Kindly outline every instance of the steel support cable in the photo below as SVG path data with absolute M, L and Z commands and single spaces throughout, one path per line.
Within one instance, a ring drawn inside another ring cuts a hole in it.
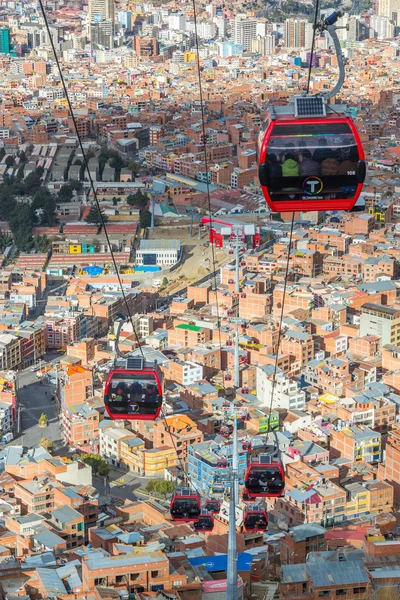
M 207 142 L 205 118 L 205 111 L 203 95 L 199 48 L 199 41 L 197 21 L 197 17 L 196 0 L 192 0 L 193 12 L 195 35 L 196 55 L 199 95 L 202 127 L 203 147 L 204 160 L 206 173 L 206 182 L 207 194 L 208 210 L 210 222 L 210 230 L 213 222 L 212 215 L 209 176 L 209 166 L 207 152 Z M 212 242 L 211 248 L 214 276 L 214 285 L 216 297 L 217 320 L 218 328 L 220 352 L 222 347 L 221 336 L 221 330 L 220 313 L 218 301 L 218 292 L 216 266 L 215 247 Z
M 127 313 L 139 348 L 143 359 L 145 362 L 145 356 L 142 349 L 136 329 L 133 322 L 133 319 L 123 286 L 122 281 L 115 258 L 105 221 L 98 199 L 92 176 L 89 169 L 88 164 L 81 137 L 78 130 L 77 123 L 61 67 L 56 51 L 53 38 L 50 34 L 49 24 L 43 3 L 43 0 L 39 0 L 40 6 L 46 29 L 48 34 L 62 84 L 77 136 L 80 149 L 82 153 L 85 168 L 88 174 L 90 185 L 100 217 L 112 258 Z M 164 411 L 161 412 L 166 426 L 169 432 L 178 459 L 188 480 L 190 480 L 181 457 L 179 457 L 175 442 L 168 425 Z M 195 485 L 191 485 L 198 491 Z
M 293 234 L 294 224 L 294 217 L 295 213 L 293 211 L 292 216 L 288 248 L 287 253 L 287 257 L 284 280 L 284 284 L 282 302 L 279 324 L 278 337 L 276 348 L 275 357 L 272 385 L 271 396 L 268 419 L 268 423 L 267 436 L 270 432 L 270 430 L 272 407 L 276 385 L 276 378 L 280 346 L 281 342 L 282 334 L 282 326 L 283 322 L 285 301 L 287 285 L 287 280 L 289 272 L 291 250 Z
M 309 92 L 311 75 L 313 58 L 314 54 L 315 45 L 315 41 L 319 12 L 319 0 L 316 0 L 314 17 L 313 26 L 313 30 L 311 50 L 309 69 L 308 73 L 307 86 L 307 95 Z
M 102 212 L 93 180 L 89 167 L 88 162 L 80 134 L 78 129 L 76 117 L 74 112 L 65 81 L 59 58 L 58 58 L 53 38 L 51 34 L 47 15 L 44 7 L 43 0 L 39 0 L 39 4 L 55 60 L 68 106 L 75 129 L 79 145 L 83 158 L 84 166 L 87 172 L 91 188 L 104 231 L 118 281 L 128 317 L 132 326 L 133 332 L 144 362 L 145 358 L 133 320 L 132 315 L 123 286 L 121 277 L 115 257 L 111 242 L 106 225 L 106 221 Z

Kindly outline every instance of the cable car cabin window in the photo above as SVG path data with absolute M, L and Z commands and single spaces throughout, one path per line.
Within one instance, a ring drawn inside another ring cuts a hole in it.
M 268 142 L 266 162 L 268 181 L 268 189 L 272 201 L 302 200 L 307 201 L 338 198 L 343 199 L 350 199 L 354 197 L 358 183 L 357 170 L 359 155 L 356 140 L 348 123 L 328 123 L 324 122 L 323 125 L 305 123 L 282 125 L 277 124 L 272 131 Z
M 172 506 L 170 510 L 171 515 L 173 519 L 190 519 L 197 520 L 200 514 L 200 510 L 199 505 L 197 499 L 193 498 L 188 498 L 186 499 L 180 498 L 175 500 L 174 499 Z
M 249 531 L 262 531 L 267 530 L 268 526 L 268 521 L 264 513 L 251 513 L 245 515 L 244 524 L 245 529 Z
M 130 373 L 123 374 L 117 373 L 111 378 L 108 393 L 105 397 L 105 403 L 113 413 L 132 414 L 156 414 L 162 403 L 162 397 L 158 392 L 158 388 L 156 378 L 150 374 Z
M 246 482 L 246 489 L 250 495 L 257 496 L 280 495 L 284 489 L 285 483 L 279 470 L 270 466 L 263 465 L 261 466 L 252 466 Z

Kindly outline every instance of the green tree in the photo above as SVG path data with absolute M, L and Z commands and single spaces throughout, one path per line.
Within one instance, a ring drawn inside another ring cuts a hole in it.
M 149 201 L 149 197 L 141 191 L 140 190 L 134 194 L 129 195 L 127 198 L 127 202 L 130 206 L 134 206 L 139 209 L 145 208 L 147 205 Z
M 108 221 L 108 217 L 103 212 L 101 214 L 96 206 L 92 206 L 88 214 L 85 219 L 87 223 L 100 225 L 104 222 Z
M 0 160 L 4 158 L 5 154 L 6 154 L 5 151 L 4 147 L 0 148 Z
M 143 228 L 147 228 L 151 226 L 152 217 L 150 211 L 146 210 L 144 211 L 142 211 L 140 215 L 140 226 Z
M 24 163 L 27 162 L 27 157 L 25 152 L 23 151 L 22 150 L 19 154 L 20 163 Z
M 14 166 L 14 158 L 11 156 L 7 156 L 6 160 L 5 161 L 6 166 L 9 167 L 9 168 Z
M 64 183 L 61 187 L 58 192 L 57 197 L 60 202 L 68 202 L 72 199 L 73 195 L 73 191 L 71 185 L 68 183 Z
M 152 493 L 155 489 L 155 485 L 157 483 L 154 481 L 150 481 L 146 484 L 145 489 L 148 493 Z
M 24 187 L 27 194 L 33 194 L 41 187 L 44 170 L 41 166 L 29 174 L 24 181 Z
M 115 154 L 110 160 L 109 163 L 110 167 L 115 169 L 115 181 L 119 181 L 120 180 L 120 176 L 121 170 L 124 164 L 123 160 L 119 154 Z
M 12 242 L 12 235 L 11 237 L 8 233 L 2 232 L 0 232 L 0 252 L 4 252 L 4 251 Z
M 154 491 L 161 495 L 165 496 L 168 494 L 173 492 L 175 488 L 174 484 L 170 481 L 155 481 Z
M 69 185 L 73 191 L 75 191 L 78 193 L 82 192 L 84 187 L 82 182 L 79 180 L 72 179 L 69 181 Z
M 33 247 L 32 232 L 32 215 L 30 205 L 21 203 L 16 205 L 10 216 L 9 222 L 9 226 L 13 234 L 15 244 L 20 251 L 28 251 Z
M 81 461 L 85 463 L 86 465 L 91 466 L 93 474 L 98 474 L 101 476 L 107 476 L 110 470 L 110 467 L 107 461 L 103 459 L 98 455 L 93 453 L 82 453 L 79 457 Z
M 54 226 L 57 222 L 56 209 L 56 202 L 54 196 L 45 188 L 41 188 L 36 194 L 31 205 L 32 213 L 32 219 L 35 220 L 36 216 L 36 211 L 41 210 L 40 217 L 40 225 Z
M 108 475 L 110 471 L 110 466 L 106 461 L 102 460 L 103 461 L 99 462 L 97 469 L 97 472 L 99 476 L 104 477 L 108 476 Z
M 79 158 L 75 160 L 74 165 L 75 166 L 82 166 L 82 163 L 83 165 L 81 158 L 80 160 Z
M 131 171 L 133 180 L 135 180 L 140 170 L 140 164 L 134 161 L 133 161 L 128 164 L 128 167 Z
M 39 236 L 34 236 L 33 240 L 35 248 L 38 252 L 43 253 L 47 252 L 51 244 L 50 240 L 47 236 L 43 235 L 37 235 Z
M 24 172 L 25 166 L 24 164 L 21 164 L 18 169 L 17 174 L 16 176 L 18 180 L 22 181 L 24 176 Z
M 164 277 L 162 281 L 162 287 L 164 287 L 164 288 L 168 286 L 169 282 L 167 278 L 168 277 Z

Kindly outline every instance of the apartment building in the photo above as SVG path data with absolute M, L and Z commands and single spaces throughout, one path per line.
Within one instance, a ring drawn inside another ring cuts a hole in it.
M 210 329 L 190 324 L 180 323 L 182 324 L 175 325 L 173 329 L 168 329 L 168 337 L 169 345 L 176 345 L 185 347 L 189 347 L 210 342 L 212 333 Z
M 331 440 L 330 444 L 331 452 L 331 457 L 340 457 L 347 458 L 353 461 L 357 461 L 362 460 L 369 463 L 380 462 L 382 457 L 381 434 L 367 427 L 357 426 L 335 428 L 331 432 Z
M 186 460 L 188 453 L 188 449 L 191 445 L 203 442 L 204 437 L 202 432 L 198 429 L 194 421 L 188 415 L 175 415 L 166 417 L 165 421 L 163 420 L 155 421 L 153 429 L 153 443 L 156 448 L 167 446 L 175 448 L 179 459 Z
M 366 303 L 361 306 L 360 327 L 360 336 L 366 336 L 375 335 L 380 337 L 382 346 L 387 344 L 400 345 L 400 310 L 379 304 Z
M 361 560 L 348 560 L 345 564 L 345 569 L 342 562 L 325 562 L 322 567 L 319 563 L 296 565 L 290 564 L 282 566 L 281 591 L 281 597 L 290 600 L 300 600 L 304 598 L 315 600 L 322 598 L 331 599 L 342 596 L 354 600 L 361 600 L 372 597 L 372 585 L 368 573 Z
M 386 455 L 384 463 L 380 465 L 379 476 L 380 480 L 386 481 L 394 487 L 394 497 L 397 505 L 400 501 L 400 429 L 396 428 L 388 433 L 386 445 Z
M 17 368 L 21 364 L 22 360 L 22 343 L 20 338 L 10 333 L 5 333 L 0 335 L 0 369 L 5 370 L 9 370 Z
M 120 451 L 120 441 L 128 437 L 132 437 L 132 432 L 121 427 L 118 427 L 108 421 L 105 420 L 99 423 L 99 443 L 100 455 L 114 465 L 118 467 L 120 463 L 121 456 Z
M 54 507 L 54 486 L 47 476 L 41 476 L 32 480 L 20 481 L 15 484 L 14 493 L 21 505 L 21 512 L 23 515 L 30 514 L 40 514 L 50 512 Z
M 99 422 L 99 412 L 91 407 L 88 403 L 79 405 L 67 406 L 63 409 L 62 419 L 62 423 L 64 440 L 67 445 L 80 448 L 82 450 L 94 452 L 98 452 Z
M 272 407 L 290 410 L 304 410 L 305 406 L 305 392 L 301 390 L 300 381 L 294 379 L 289 377 L 279 369 L 277 369 L 274 385 L 274 374 L 275 370 L 272 364 L 263 366 L 258 366 L 256 370 L 257 374 L 256 384 L 257 396 L 260 402 L 260 407 L 269 407 L 271 400 L 272 389 L 274 386 L 274 394 Z
M 44 323 L 46 346 L 47 349 L 59 349 L 67 346 L 77 341 L 81 338 L 81 326 L 82 322 L 86 317 L 82 314 L 78 314 L 73 316 L 55 317 L 52 318 L 48 317 Z
M 50 514 L 50 522 L 51 526 L 57 535 L 66 541 L 67 549 L 71 549 L 84 544 L 85 536 L 85 531 L 84 516 L 76 510 L 68 506 L 64 506 L 53 510 Z
M 165 374 L 166 378 L 183 386 L 187 386 L 202 380 L 203 378 L 203 368 L 202 366 L 190 361 L 174 360 L 168 362 L 168 369 Z
M 66 370 L 65 375 L 61 375 L 59 382 L 59 395 L 61 399 L 61 404 L 63 408 L 68 407 L 73 407 L 82 405 L 86 400 L 88 398 L 93 395 L 93 374 L 91 369 L 87 369 L 79 365 L 71 365 Z
M 106 557 L 98 555 L 94 558 L 88 558 L 82 561 L 83 592 L 93 592 L 97 586 L 111 587 L 116 591 L 128 588 L 130 593 L 134 593 L 138 588 L 147 591 L 152 591 L 154 586 L 162 585 L 164 589 L 172 589 L 182 587 L 186 582 L 186 575 L 176 571 L 170 574 L 170 564 L 168 559 L 161 550 L 150 552 L 146 548 L 141 552 L 136 552 Z

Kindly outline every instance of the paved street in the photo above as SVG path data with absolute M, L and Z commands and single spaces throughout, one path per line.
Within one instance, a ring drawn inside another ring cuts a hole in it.
M 45 383 L 40 384 L 35 373 L 29 369 L 19 372 L 18 376 L 19 398 L 18 404 L 21 408 L 21 429 L 22 435 L 14 440 L 12 444 L 20 444 L 29 447 L 33 447 L 38 446 L 41 438 L 45 437 L 55 442 L 57 449 L 63 446 L 61 431 L 57 414 L 57 404 L 50 399 L 54 388 Z M 38 420 L 42 412 L 48 417 L 48 425 L 45 429 L 38 426 Z

